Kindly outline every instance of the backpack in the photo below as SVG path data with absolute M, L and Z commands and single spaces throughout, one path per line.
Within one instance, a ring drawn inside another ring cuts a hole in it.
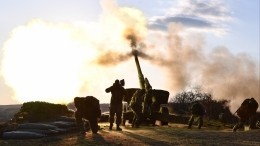
M 101 112 L 99 102 L 99 100 L 92 96 L 89 96 L 85 97 L 75 97 L 74 100 L 75 107 L 77 108 L 77 112 L 78 111 L 83 115 L 85 116 L 83 117 L 99 117 L 101 116 Z
M 203 105 L 197 102 L 195 103 L 191 106 L 191 113 L 195 115 L 203 116 L 205 113 L 205 109 Z
M 101 117 L 101 113 L 99 101 L 98 99 L 92 96 L 86 96 L 86 101 L 85 105 L 87 110 L 89 111 L 88 113 L 89 115 L 87 116 L 92 117 Z

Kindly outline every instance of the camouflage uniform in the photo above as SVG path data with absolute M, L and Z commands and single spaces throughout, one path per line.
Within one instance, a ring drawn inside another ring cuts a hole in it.
M 256 100 L 253 98 L 247 98 L 249 99 L 245 99 L 237 111 L 237 114 L 239 118 L 239 120 L 238 124 L 237 124 L 233 127 L 233 131 L 234 133 L 237 129 L 242 128 L 244 127 L 244 123 L 249 120 L 250 121 L 250 125 L 249 128 L 251 129 L 255 129 L 256 127 L 256 112 L 258 108 L 258 104 Z
M 152 102 L 152 95 L 153 97 L 152 91 L 152 87 L 149 82 L 147 78 L 145 78 L 145 88 L 144 101 L 142 107 L 142 112 L 146 118 L 151 118 L 150 115 L 151 117 L 152 108 L 151 110 Z
M 110 108 L 110 114 L 109 119 L 110 125 L 109 129 L 111 130 L 113 126 L 114 121 L 114 117 L 116 113 L 116 118 L 117 130 L 123 130 L 119 127 L 121 123 L 122 111 L 122 104 L 123 98 L 126 94 L 126 91 L 122 85 L 120 85 L 119 80 L 116 80 L 114 84 L 110 87 L 105 90 L 107 93 L 111 92 L 112 96 L 111 95 Z
M 139 90 L 137 90 L 132 97 L 130 102 L 130 106 L 134 114 L 134 117 L 132 123 L 132 127 L 138 128 L 140 124 L 142 116 L 142 109 L 143 97 L 145 90 L 143 89 Z
M 188 128 L 190 129 L 194 121 L 194 117 L 195 119 L 197 116 L 198 120 L 198 129 L 200 129 L 203 124 L 203 117 L 205 113 L 205 109 L 203 105 L 197 101 L 191 106 L 190 111 L 191 109 L 191 114 L 192 114 L 189 120 L 188 124 Z
M 76 97 L 74 98 L 74 102 L 75 106 L 77 109 L 75 113 L 76 123 L 78 127 L 81 131 L 83 133 L 87 132 L 86 131 L 85 129 L 89 127 L 85 127 L 85 122 L 84 124 L 83 119 L 85 119 L 89 121 L 90 127 L 93 133 L 97 133 L 98 129 L 98 118 L 101 117 L 101 112 L 99 102 L 99 100 L 92 96 L 89 96 L 85 97 Z

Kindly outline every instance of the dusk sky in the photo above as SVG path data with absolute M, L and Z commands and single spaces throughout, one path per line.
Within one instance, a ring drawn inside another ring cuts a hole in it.
M 74 96 L 84 96 L 91 95 L 97 97 L 101 103 L 109 103 L 110 94 L 105 93 L 105 88 L 109 87 L 117 79 L 125 79 L 127 89 L 139 87 L 137 73 L 133 57 L 125 58 L 119 57 L 131 52 L 130 42 L 124 37 L 126 31 L 131 29 L 138 39 L 138 49 L 151 57 L 145 58 L 140 57 L 140 61 L 144 76 L 148 78 L 154 89 L 162 89 L 170 91 L 170 97 L 181 91 L 190 89 L 199 86 L 206 92 L 211 92 L 216 99 L 230 99 L 235 106 L 239 104 L 240 100 L 247 97 L 256 97 L 259 103 L 259 55 L 259 0 L 141 0 L 73 0 L 21 0 L 0 0 L 0 52 L 0 73 L 0 105 L 14 104 L 37 100 L 58 103 L 67 103 L 73 101 Z

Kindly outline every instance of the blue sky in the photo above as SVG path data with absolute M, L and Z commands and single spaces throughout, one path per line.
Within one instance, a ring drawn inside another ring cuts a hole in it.
M 224 46 L 234 55 L 242 53 L 249 55 L 259 70 L 259 14 L 259 0 L 212 0 L 208 1 L 204 0 L 154 0 L 150 1 L 144 0 L 117 0 L 118 7 L 128 7 L 140 10 L 143 14 L 148 24 L 148 30 L 166 32 L 169 24 L 176 23 L 181 24 L 184 29 L 189 33 L 197 34 L 203 38 L 205 44 L 202 46 L 205 52 L 209 52 L 215 48 L 220 46 Z M 37 0 L 25 0 L 21 1 L 17 0 L 0 0 L 0 25 L 0 49 L 1 53 L 0 58 L 2 64 L 3 52 L 3 47 L 5 43 L 11 36 L 11 31 L 19 26 L 24 26 L 33 19 L 39 19 L 53 23 L 67 23 L 69 24 L 98 22 L 102 13 L 101 1 L 85 0 Z M 0 103 L 7 104 L 17 103 L 16 99 L 9 98 L 9 96 L 15 96 L 12 90 L 6 85 L 4 77 L 1 77 L 0 90 L 4 97 L 0 97 Z M 104 102 L 109 102 L 106 100 L 100 100 Z M 152 80 L 153 82 L 157 82 L 156 80 Z M 257 71 L 258 75 L 259 77 L 259 71 Z M 148 70 L 143 72 L 149 72 Z

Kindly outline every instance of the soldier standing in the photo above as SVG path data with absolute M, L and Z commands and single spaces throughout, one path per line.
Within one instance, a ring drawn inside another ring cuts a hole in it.
M 133 95 L 130 102 L 130 106 L 134 114 L 133 122 L 132 123 L 132 127 L 135 128 L 139 128 L 140 122 L 141 122 L 142 114 L 142 110 L 143 96 L 145 92 L 145 90 L 143 89 L 139 89 L 141 90 L 137 90 Z
M 239 108 L 236 112 L 239 118 L 239 120 L 238 124 L 237 124 L 233 127 L 233 131 L 234 133 L 237 129 L 242 128 L 244 127 L 244 123 L 249 120 L 250 120 L 249 130 L 250 129 L 256 129 L 256 112 L 258 108 L 258 104 L 256 100 L 253 98 L 248 98 L 246 99 L 245 99 Z
M 147 78 L 145 78 L 145 85 L 144 83 L 145 87 L 145 91 L 144 98 L 143 107 L 142 111 L 146 117 L 149 117 L 151 114 L 152 96 L 152 87 L 149 82 Z
M 120 128 L 122 113 L 122 104 L 123 98 L 126 94 L 126 91 L 122 85 L 125 83 L 121 84 L 123 83 L 120 84 L 119 80 L 115 80 L 115 83 L 104 91 L 108 92 L 107 93 L 111 92 L 112 96 L 111 95 L 110 106 L 110 110 L 109 121 L 110 123 L 109 130 L 112 130 L 113 125 L 114 121 L 114 117 L 116 114 L 116 123 L 117 127 L 116 130 L 121 131 L 122 129 Z
M 198 129 L 200 129 L 203 124 L 203 117 L 205 114 L 205 109 L 203 105 L 197 101 L 196 100 L 192 106 L 191 106 L 190 110 L 192 115 L 191 116 L 188 123 L 188 128 L 190 129 L 194 121 L 194 118 L 198 118 Z

